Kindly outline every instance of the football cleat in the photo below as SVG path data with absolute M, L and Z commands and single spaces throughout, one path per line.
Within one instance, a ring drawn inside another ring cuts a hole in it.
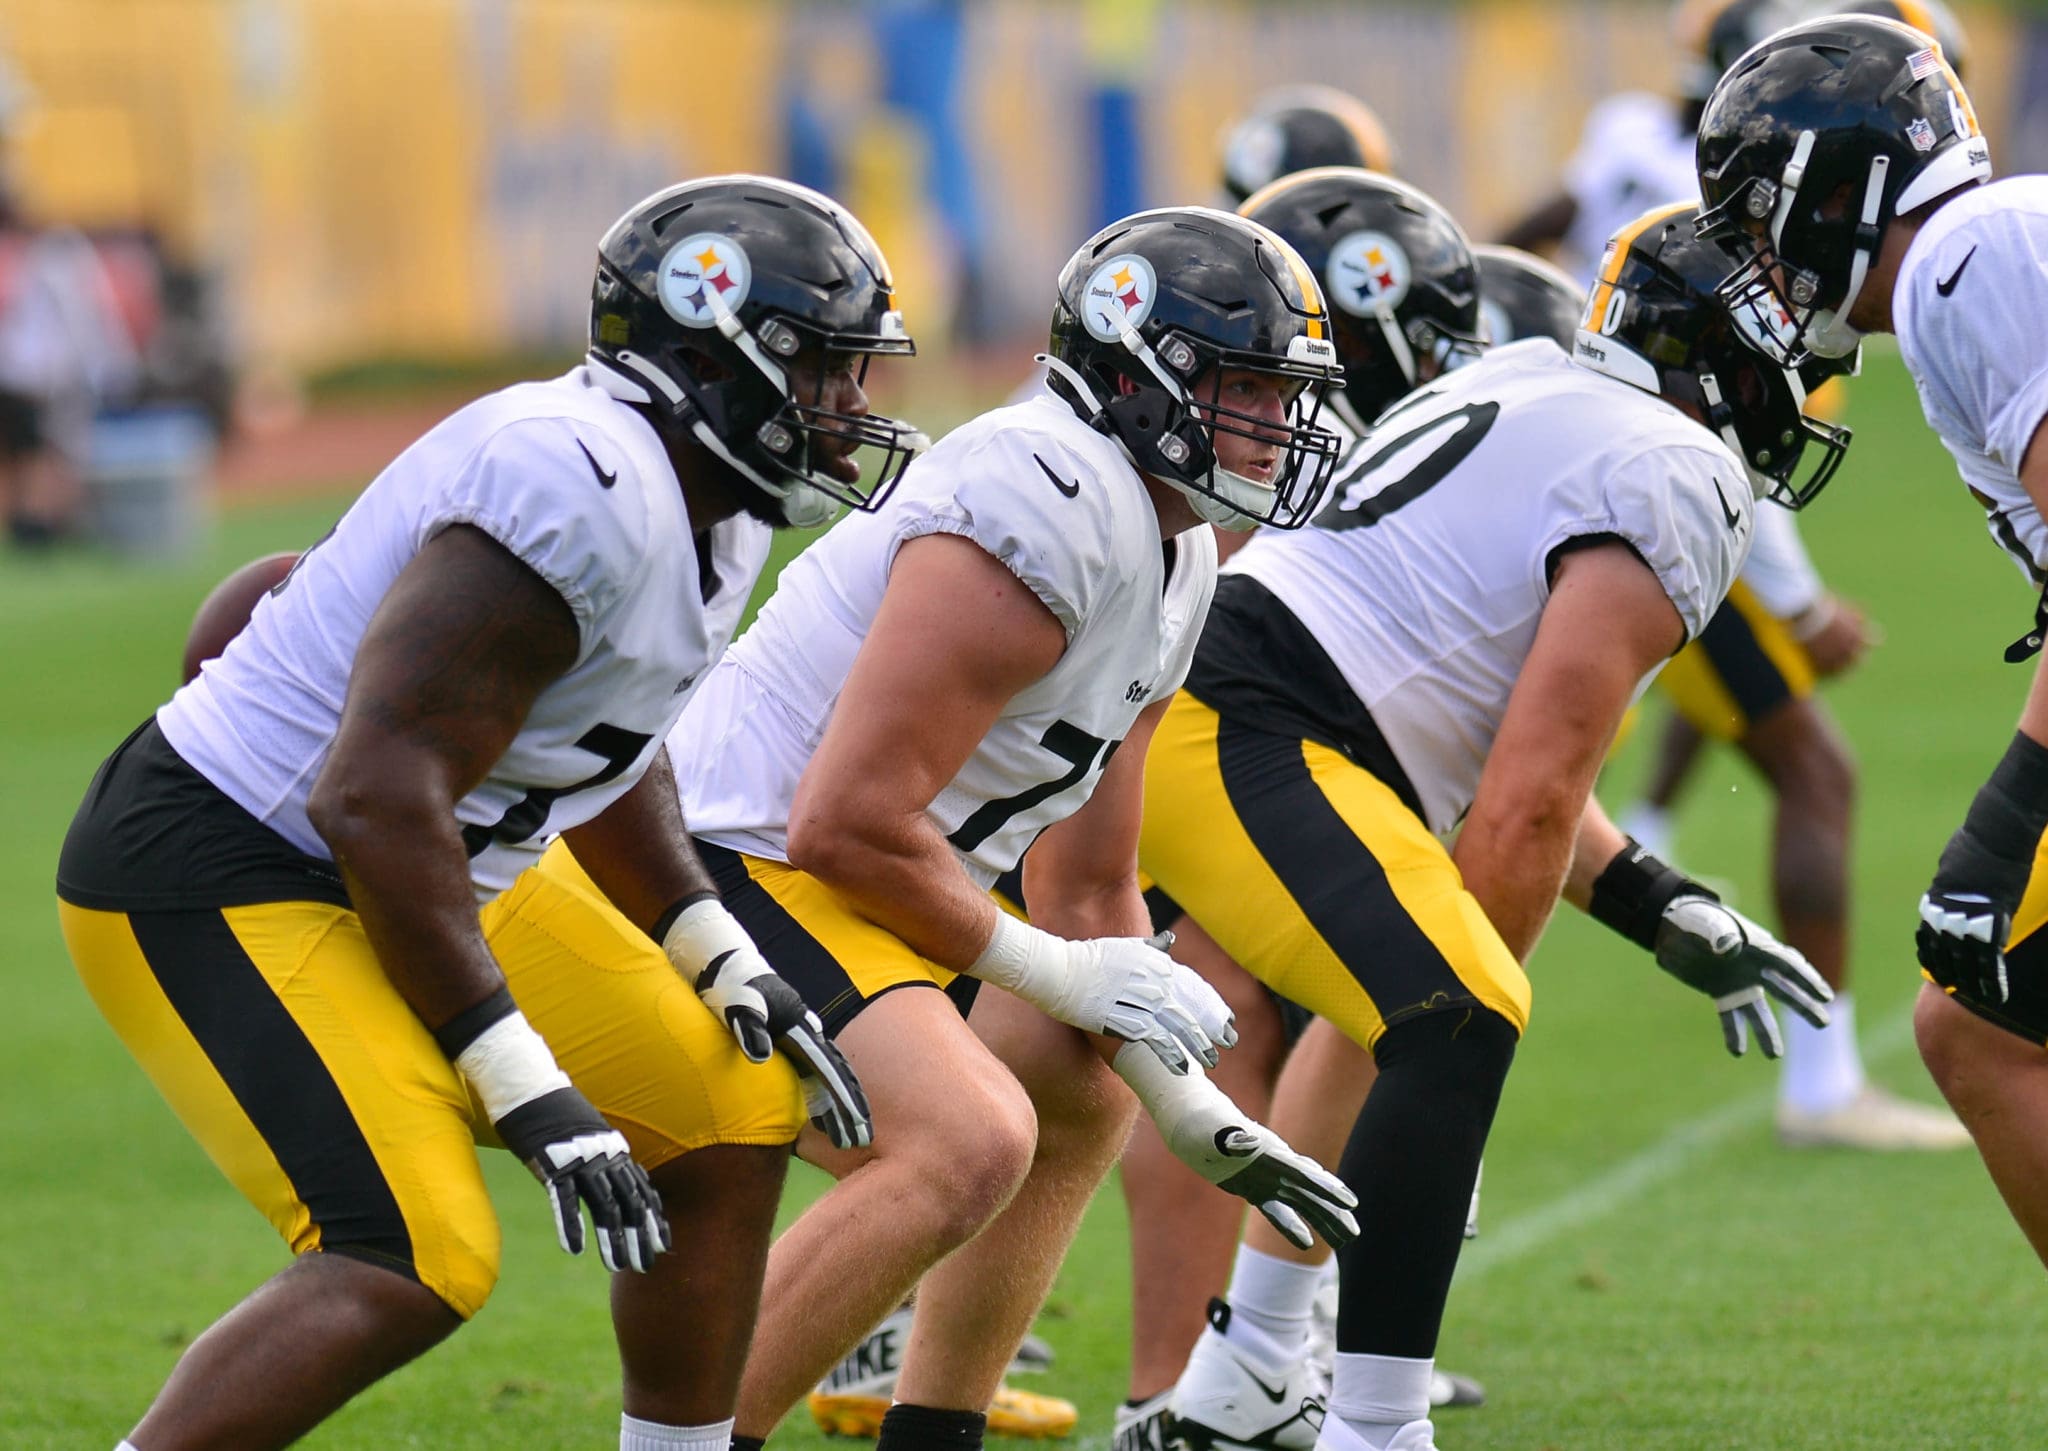
M 1967 1147 L 1971 1141 L 1969 1133 L 1947 1109 L 1897 1097 L 1873 1085 L 1866 1085 L 1852 1100 L 1832 1110 L 1811 1112 L 1780 1104 L 1776 1124 L 1780 1143 L 1789 1148 L 1844 1148 L 1879 1152 L 1936 1151 Z
M 906 1305 L 893 1312 L 851 1351 L 809 1396 L 806 1403 L 815 1422 L 828 1435 L 876 1438 L 893 1397 L 912 1323 L 913 1307 Z M 989 1434 L 1034 1439 L 1067 1436 L 1078 1422 L 1075 1406 L 1064 1399 L 1021 1391 L 1003 1384 L 989 1410 L 987 1427 Z M 1009 1371 L 1041 1371 L 1052 1362 L 1051 1347 L 1031 1336 L 1032 1352 L 1028 1357 L 1022 1348 Z
M 1115 1407 L 1111 1451 L 1167 1451 L 1173 1439 L 1173 1420 L 1169 1405 L 1174 1388 L 1170 1387 L 1136 1403 L 1127 1401 Z
M 1214 1298 L 1209 1305 L 1209 1324 L 1197 1342 L 1169 1400 L 1174 1443 L 1186 1451 L 1210 1451 L 1214 1448 L 1242 1448 L 1246 1451 L 1311 1451 L 1322 1424 L 1328 1383 L 1322 1369 L 1303 1356 L 1292 1365 L 1275 1367 L 1255 1362 L 1245 1349 L 1225 1338 L 1232 1310 L 1224 1300 Z

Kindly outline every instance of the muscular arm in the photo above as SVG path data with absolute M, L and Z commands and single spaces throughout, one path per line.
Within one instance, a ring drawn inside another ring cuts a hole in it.
M 686 897 L 717 890 L 685 831 L 670 758 L 664 745 L 639 782 L 592 820 L 563 833 L 581 866 L 615 907 L 637 926 L 650 932 L 664 911 Z
M 833 886 L 860 911 L 933 961 L 959 969 L 972 964 L 990 940 L 997 908 L 966 874 L 925 810 L 966 762 L 1010 700 L 1053 668 L 1066 648 L 1065 631 L 1050 610 L 1004 565 L 968 539 L 938 533 L 905 543 L 896 556 L 880 609 L 851 669 L 823 738 L 797 786 L 788 829 L 790 863 Z
M 1518 959 L 1531 951 L 1565 882 L 1595 776 L 1638 681 L 1683 643 L 1683 622 L 1651 570 L 1624 544 L 1604 543 L 1572 551 L 1561 558 L 1531 651 L 1512 693 L 1453 855 L 1466 883 Z
M 1589 795 L 1580 822 L 1577 838 L 1562 895 L 1572 906 L 1588 911 L 1591 903 L 1593 884 L 1600 874 L 1626 846 L 1628 838 L 1609 818 L 1597 798 Z
M 1143 711 L 1104 772 L 1088 802 L 1078 812 L 1042 832 L 1024 862 L 1025 893 L 1033 924 L 1057 935 L 1074 939 L 1115 936 L 1150 937 L 1152 929 L 1138 884 L 1136 854 L 1142 809 L 1145 754 L 1168 701 L 1155 702 Z
M 331 851 L 383 970 L 425 1024 L 436 1027 L 503 987 L 503 978 L 482 937 L 465 848 L 453 806 L 484 779 L 512 742 L 539 693 L 574 663 L 579 635 L 569 607 L 553 588 L 482 531 L 456 525 L 430 540 L 400 574 L 377 608 L 358 647 L 334 744 L 310 792 L 307 815 Z
M 2048 418 L 2044 418 L 2036 427 L 2021 462 L 2020 477 L 2028 496 L 2044 519 L 2048 519 Z M 2036 661 L 2035 671 L 2019 722 L 2019 729 L 2037 744 L 2048 746 L 2048 652 L 2044 652 Z

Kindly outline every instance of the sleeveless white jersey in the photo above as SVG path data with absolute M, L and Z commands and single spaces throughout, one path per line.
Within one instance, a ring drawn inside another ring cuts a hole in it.
M 1680 202 L 1698 203 L 1694 135 L 1684 128 L 1678 104 L 1646 92 L 1617 93 L 1601 102 L 1589 113 L 1578 147 L 1563 169 L 1563 188 L 1576 204 L 1576 215 L 1566 234 L 1560 264 L 1589 286 L 1607 240 L 1624 225 L 1654 207 Z
M 473 402 L 433 429 L 386 468 L 277 591 L 260 599 L 247 628 L 157 713 L 160 727 L 177 753 L 232 799 L 304 853 L 331 855 L 306 816 L 306 799 L 337 729 L 355 653 L 368 622 L 400 571 L 440 530 L 459 523 L 485 531 L 555 588 L 574 613 L 581 643 L 574 667 L 542 691 L 508 750 L 482 784 L 456 804 L 480 898 L 506 888 L 554 833 L 589 820 L 640 779 L 696 683 L 728 642 L 768 553 L 770 529 L 742 516 L 711 530 L 709 601 L 678 480 L 652 427 L 577 369 L 557 380 L 517 385 Z
M 1178 535 L 1168 574 L 1153 506 L 1140 477 L 1115 443 L 1082 423 L 1050 394 L 982 415 L 953 432 L 912 465 L 880 513 L 850 515 L 787 567 L 755 624 L 707 677 L 670 738 L 685 820 L 694 834 L 732 849 L 785 861 L 788 812 L 800 777 L 822 737 L 853 661 L 880 606 L 896 551 L 906 542 L 935 532 L 965 536 L 1002 562 L 1047 605 L 1066 630 L 1067 649 L 1049 674 L 1015 697 L 926 814 L 984 887 L 1015 864 L 1038 832 L 1084 805 L 1113 752 L 1147 703 L 1168 696 L 1184 679 L 1215 584 L 1215 545 L 1206 527 Z
M 2048 578 L 2048 529 L 2018 476 L 2028 443 L 2048 411 L 2048 176 L 2027 175 L 1981 185 L 1949 200 L 1936 211 L 1910 245 L 1896 280 L 1892 312 L 1902 355 L 1918 391 L 1926 417 L 1956 461 L 1963 480 L 1985 510 L 1991 535 L 2037 585 Z
M 1655 573 L 1692 637 L 1723 600 L 1751 544 L 1755 505 L 1743 466 L 1710 431 L 1655 397 L 1576 365 L 1546 339 L 1530 339 L 1494 350 L 1479 362 L 1422 389 L 1381 420 L 1342 461 L 1328 502 L 1312 526 L 1292 534 L 1262 532 L 1227 565 L 1258 580 L 1309 629 L 1369 712 L 1413 785 L 1433 831 L 1449 831 L 1468 807 L 1549 594 L 1549 571 L 1557 550 L 1575 540 L 1608 536 L 1628 543 Z

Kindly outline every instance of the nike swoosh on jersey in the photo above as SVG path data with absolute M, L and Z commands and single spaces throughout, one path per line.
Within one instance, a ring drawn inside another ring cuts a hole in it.
M 1717 477 L 1714 483 L 1725 521 L 1732 532 L 1740 533 L 1740 516 L 1729 504 Z
M 1059 492 L 1068 499 L 1078 497 L 1080 490 L 1079 481 L 1071 482 L 1063 481 L 1042 458 L 1033 453 L 1034 460 Z
M 1960 262 L 1952 274 L 1946 280 L 1938 280 L 1936 284 L 1937 293 L 1944 298 L 1950 296 L 1973 257 L 1977 249 L 1974 245 Z
M 601 486 L 606 489 L 612 488 L 617 480 L 617 472 L 605 472 L 587 446 L 578 438 L 578 446 L 589 462 Z

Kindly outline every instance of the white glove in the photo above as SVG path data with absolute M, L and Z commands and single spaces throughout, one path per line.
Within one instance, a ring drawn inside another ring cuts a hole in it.
M 995 930 L 980 957 L 965 970 L 971 975 L 1010 992 L 1061 1023 L 1145 1045 L 1172 1073 L 1187 1072 L 1191 1057 L 1210 1067 L 1217 1062 L 1218 1048 L 1234 1046 L 1237 1036 L 1231 1011 L 1208 981 L 1143 938 L 1103 938 L 1073 942 L 1032 927 L 1007 913 L 998 912 Z
M 746 1057 L 759 1064 L 779 1050 L 796 1070 L 811 1120 L 838 1148 L 860 1148 L 872 1143 L 872 1117 L 864 1092 L 852 1068 L 793 986 L 773 970 L 738 920 L 717 899 L 704 899 L 686 908 L 668 929 L 661 944 L 671 962 L 733 1034 Z
M 1826 1007 L 1834 992 L 1799 951 L 1779 942 L 1761 926 L 1711 897 L 1683 892 L 1664 906 L 1656 935 L 1655 958 L 1661 968 L 1715 1000 L 1729 1053 L 1740 1057 L 1747 1049 L 1747 1028 L 1754 1027 L 1766 1058 L 1782 1057 L 1783 1045 L 1778 1023 L 1765 1001 L 1766 990 L 1818 1028 L 1831 1020 Z
M 1357 1237 L 1356 1197 L 1342 1181 L 1312 1160 L 1293 1151 L 1277 1134 L 1249 1118 L 1196 1067 L 1176 1076 L 1134 1043 L 1118 1051 L 1113 1067 L 1134 1092 L 1174 1154 L 1208 1181 L 1252 1203 L 1284 1237 L 1304 1251 L 1312 1247 L 1315 1233 L 1336 1248 Z

